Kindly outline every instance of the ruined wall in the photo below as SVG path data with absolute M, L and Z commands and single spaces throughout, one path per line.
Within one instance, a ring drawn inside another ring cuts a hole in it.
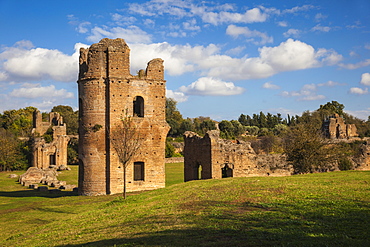
M 89 49 L 80 49 L 80 70 L 78 83 L 79 91 L 79 111 L 80 115 L 79 130 L 79 158 L 80 162 L 79 179 L 79 194 L 84 195 L 101 195 L 119 193 L 123 192 L 123 169 L 113 148 L 110 143 L 110 133 L 119 124 L 120 118 L 131 115 L 139 131 L 145 136 L 145 140 L 139 152 L 133 159 L 127 169 L 127 191 L 135 191 L 161 188 L 165 186 L 165 140 L 169 127 L 165 119 L 165 87 L 163 59 L 154 59 L 149 62 L 145 71 L 141 70 L 137 76 L 131 76 L 130 71 L 130 50 L 123 39 L 103 39 L 98 43 L 92 45 Z M 134 162 L 144 162 L 144 180 L 134 181 Z
M 324 121 L 322 129 L 326 137 L 332 139 L 346 139 L 358 136 L 357 129 L 355 125 L 356 124 L 345 124 L 344 119 L 337 114 L 334 114 L 336 115 L 330 117 L 325 121 Z
M 264 176 L 277 176 L 290 175 L 294 172 L 292 166 L 287 164 L 285 157 L 279 154 L 269 155 L 256 155 L 249 142 L 234 141 L 219 139 L 219 130 L 213 130 L 207 132 L 203 138 L 194 133 L 189 131 L 184 134 L 185 139 L 184 158 L 184 181 L 200 179 L 231 177 Z
M 52 166 L 57 168 L 67 167 L 67 146 L 70 139 L 66 134 L 66 124 L 63 123 L 63 119 L 59 113 L 53 112 L 49 113 L 49 122 L 43 122 L 41 113 L 39 111 L 35 111 L 33 117 L 33 124 L 34 128 L 32 130 L 33 136 L 34 134 L 32 149 L 32 166 L 42 169 L 46 169 Z M 53 134 L 53 138 L 52 142 L 48 143 L 45 140 L 41 135 L 44 135 L 49 128 L 52 128 Z

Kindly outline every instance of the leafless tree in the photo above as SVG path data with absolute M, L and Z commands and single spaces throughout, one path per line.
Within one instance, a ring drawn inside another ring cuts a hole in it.
M 120 162 L 123 167 L 124 184 L 123 195 L 124 199 L 126 199 L 126 174 L 127 168 L 130 163 L 131 159 L 133 158 L 140 148 L 142 143 L 143 143 L 144 137 L 140 132 L 137 125 L 133 122 L 133 118 L 130 116 L 121 117 L 119 124 L 113 127 L 113 128 L 110 132 L 110 140 L 112 145 L 116 152 Z

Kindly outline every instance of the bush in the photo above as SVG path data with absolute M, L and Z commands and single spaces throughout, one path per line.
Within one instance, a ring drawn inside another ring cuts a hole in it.
M 344 159 L 339 160 L 338 165 L 338 167 L 341 171 L 352 170 L 353 168 L 352 162 L 347 158 L 342 158 Z

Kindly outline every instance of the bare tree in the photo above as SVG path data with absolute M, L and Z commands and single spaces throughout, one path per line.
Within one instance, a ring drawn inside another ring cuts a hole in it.
M 137 125 L 133 122 L 133 118 L 130 116 L 126 116 L 121 118 L 119 124 L 116 125 L 110 133 L 110 140 L 112 145 L 116 152 L 120 162 L 123 167 L 124 184 L 123 195 L 124 199 L 126 199 L 126 174 L 127 168 L 131 160 L 135 155 L 138 151 L 142 144 L 145 137 L 139 132 Z

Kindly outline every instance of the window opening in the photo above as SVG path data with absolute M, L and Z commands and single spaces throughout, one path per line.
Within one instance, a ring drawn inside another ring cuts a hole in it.
M 144 181 L 144 162 L 134 162 L 134 181 Z
M 133 102 L 133 106 L 134 114 L 132 115 L 139 117 L 144 117 L 144 101 L 143 97 L 140 96 L 136 96 Z

